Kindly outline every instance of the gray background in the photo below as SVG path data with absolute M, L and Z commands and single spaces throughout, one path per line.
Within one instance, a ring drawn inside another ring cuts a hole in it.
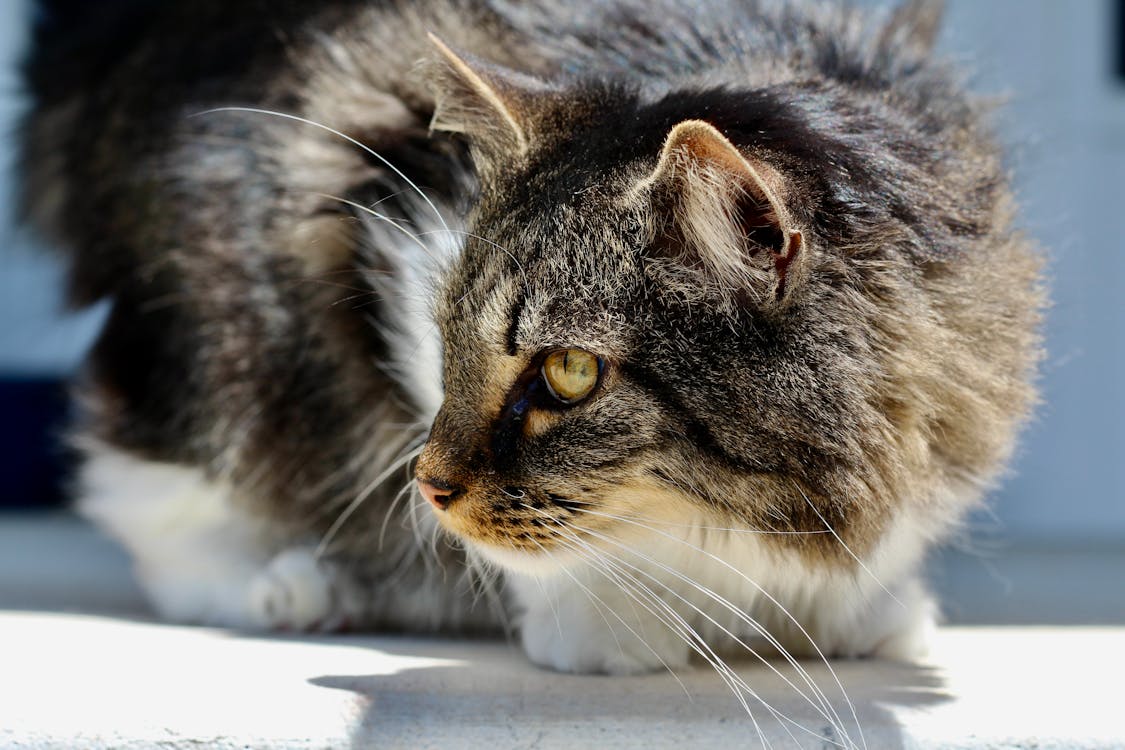
M 1044 407 L 1028 430 L 1010 478 L 992 496 L 989 510 L 975 516 L 965 537 L 933 566 L 936 585 L 945 591 L 950 617 L 962 621 L 1125 621 L 1125 455 L 1125 398 L 1120 387 L 1125 373 L 1125 337 L 1119 296 L 1125 285 L 1125 81 L 1114 78 L 1113 50 L 1125 41 L 1115 38 L 1115 4 L 1109 0 L 950 0 L 940 48 L 973 72 L 972 87 L 981 92 L 1003 95 L 1007 101 L 998 118 L 1023 207 L 1023 223 L 1050 253 L 1053 305 L 1047 329 L 1050 353 L 1043 372 Z M 0 374 L 51 374 L 71 372 L 96 329 L 102 313 L 98 308 L 79 316 L 62 313 L 58 266 L 31 239 L 11 227 L 11 181 L 4 173 L 0 193 Z M 12 64 L 23 42 L 25 4 L 19 0 L 0 0 L 0 133 L 7 135 L 21 103 Z M 11 138 L 0 138 L 0 161 L 11 162 Z

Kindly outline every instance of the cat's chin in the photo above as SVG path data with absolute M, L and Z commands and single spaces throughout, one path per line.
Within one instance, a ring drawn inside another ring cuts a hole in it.
M 567 550 L 546 550 L 535 552 L 531 552 L 472 541 L 467 545 L 482 558 L 506 571 L 533 577 L 547 577 L 556 575 L 567 569 L 581 563 L 583 558 Z

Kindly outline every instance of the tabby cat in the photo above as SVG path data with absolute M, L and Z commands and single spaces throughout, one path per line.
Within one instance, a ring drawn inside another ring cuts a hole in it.
M 35 103 L 23 126 L 24 203 L 31 222 L 68 253 L 73 302 L 109 301 L 108 319 L 79 379 L 77 507 L 127 547 L 156 610 L 174 620 L 255 628 L 492 631 L 512 622 L 533 662 L 567 672 L 637 673 L 767 645 L 793 655 L 909 657 L 919 652 L 935 609 L 918 576 L 926 549 L 949 534 L 1002 470 L 1033 401 L 1042 301 L 1039 254 L 1013 224 L 1013 202 L 983 102 L 963 92 L 957 73 L 931 54 L 940 11 L 934 2 L 911 2 L 894 11 L 864 11 L 831 3 L 755 1 L 331 0 L 66 3 L 42 0 L 36 47 L 25 69 Z

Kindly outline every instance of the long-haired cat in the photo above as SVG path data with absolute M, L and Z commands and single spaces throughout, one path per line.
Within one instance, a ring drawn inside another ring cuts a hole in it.
M 917 576 L 926 549 L 949 533 L 1002 469 L 1032 402 L 1041 297 L 1038 255 L 1015 227 L 1004 167 L 981 104 L 931 52 L 939 12 L 932 2 L 876 13 L 812 2 L 593 0 L 579 4 L 479 0 L 114 3 L 116 22 L 90 32 L 79 9 L 44 0 L 38 44 L 26 70 L 36 102 L 24 125 L 25 206 L 34 223 L 68 252 L 74 301 L 109 300 L 110 314 L 80 380 L 78 507 L 126 545 L 156 609 L 175 620 L 270 628 L 494 629 L 511 617 L 532 661 L 563 671 L 634 673 L 769 644 L 790 654 L 911 656 L 935 610 Z

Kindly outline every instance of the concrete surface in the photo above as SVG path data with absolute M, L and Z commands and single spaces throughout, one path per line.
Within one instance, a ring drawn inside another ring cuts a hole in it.
M 1023 748 L 1070 750 L 1125 748 L 1121 675 L 1125 666 L 1125 628 L 949 628 L 940 632 L 928 665 L 836 661 L 833 666 L 856 714 L 824 664 L 802 664 L 830 707 L 800 697 L 811 689 L 791 667 L 777 663 L 778 675 L 756 662 L 736 665 L 758 698 L 747 698 L 748 713 L 714 671 L 704 666 L 675 676 L 665 673 L 636 678 L 604 678 L 552 674 L 534 668 L 509 644 L 385 636 L 274 637 L 165 625 L 148 619 L 117 553 L 80 525 L 31 517 L 0 518 L 0 748 L 488 748 L 696 748 L 723 747 L 918 749 Z M 824 716 L 839 715 L 836 729 Z

